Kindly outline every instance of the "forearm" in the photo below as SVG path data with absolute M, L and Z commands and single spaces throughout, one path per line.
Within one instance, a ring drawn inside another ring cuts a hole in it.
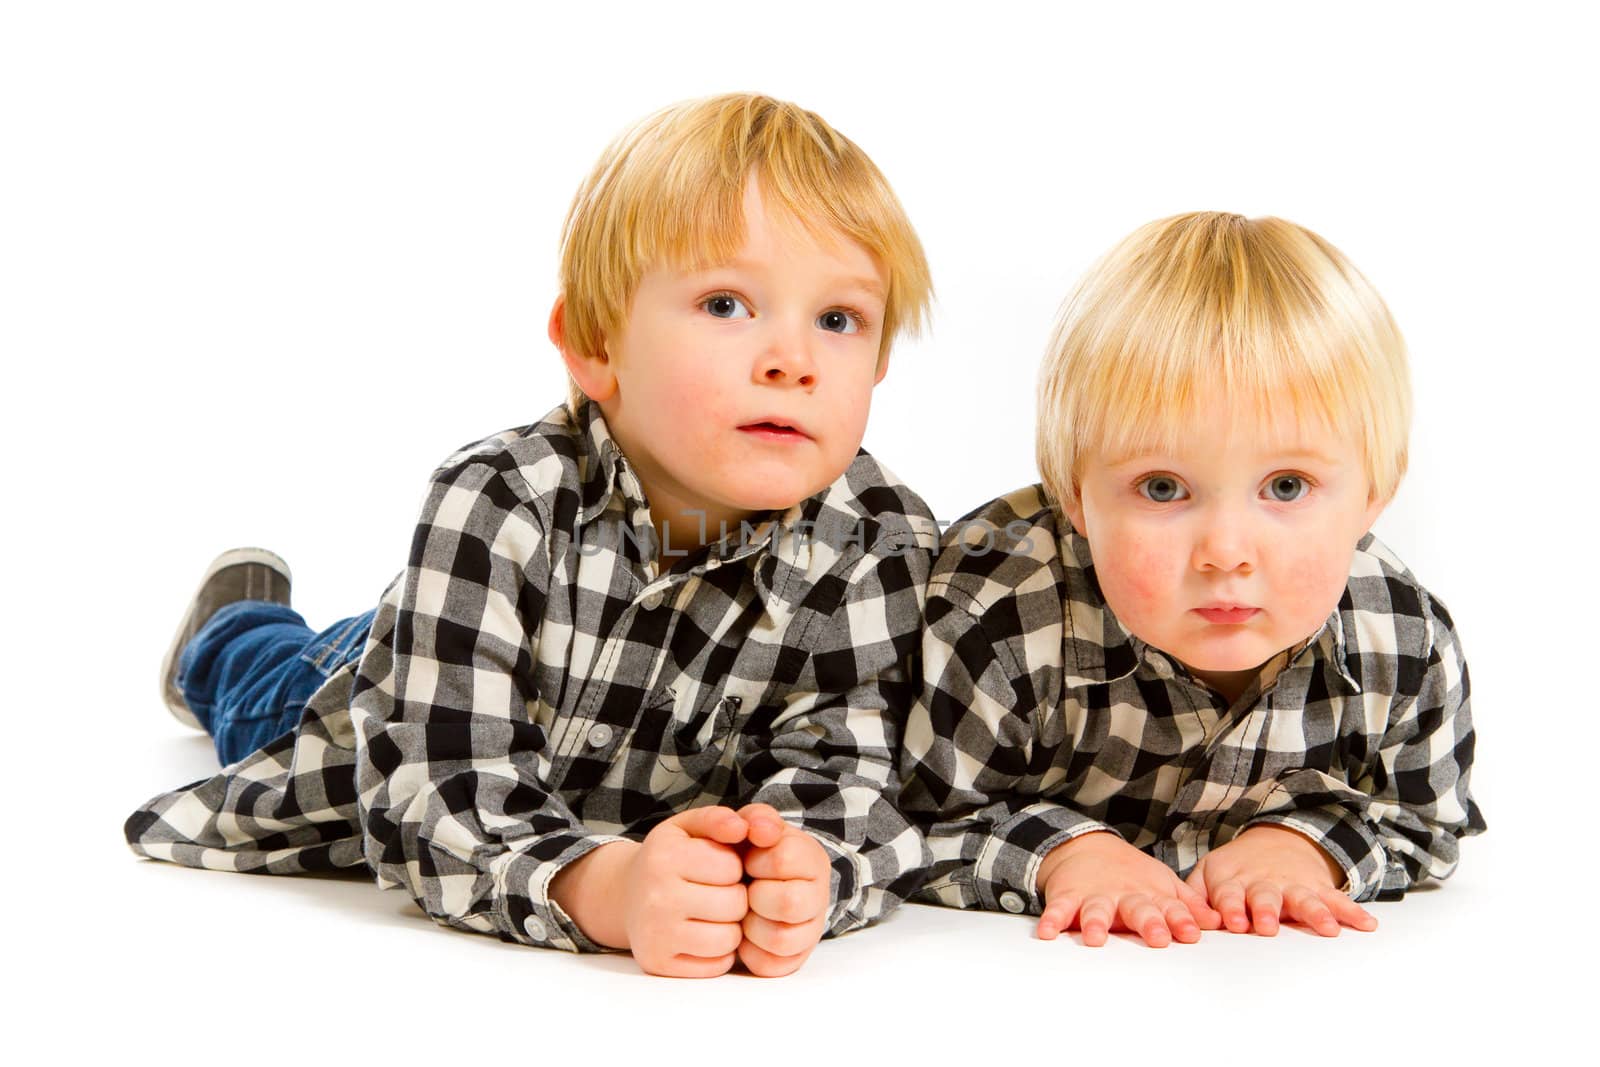
M 1064 844 L 1088 833 L 1114 832 L 1111 827 L 1064 804 L 1025 796 L 1014 796 L 992 801 L 961 816 L 947 816 L 925 827 L 932 862 L 928 881 L 914 899 L 956 907 L 1036 913 L 1043 907 L 1041 870 L 1047 858 Z
M 614 841 L 598 847 L 568 865 L 550 882 L 549 898 L 568 915 L 590 941 L 605 948 L 627 950 L 630 946 L 625 920 L 624 887 L 633 861 L 641 845 L 631 841 Z
M 1355 900 L 1399 897 L 1419 881 L 1449 877 L 1459 862 L 1459 839 L 1482 831 L 1486 825 L 1468 790 L 1475 742 L 1470 705 L 1470 680 L 1451 618 L 1439 600 L 1422 593 L 1428 641 L 1420 656 L 1426 667 L 1415 690 L 1397 692 L 1389 706 L 1373 705 L 1363 736 L 1348 748 L 1369 753 L 1365 760 L 1330 769 L 1332 774 L 1306 769 L 1282 774 L 1245 823 L 1277 823 L 1305 834 L 1344 868 L 1350 881 L 1346 889 Z
M 1397 899 L 1418 883 L 1429 878 L 1446 879 L 1454 870 L 1459 858 L 1459 835 L 1476 831 L 1465 808 L 1459 817 L 1442 818 L 1436 807 L 1401 804 L 1391 796 L 1371 794 L 1319 772 L 1304 769 L 1279 778 L 1255 812 L 1238 829 L 1269 825 L 1292 829 L 1312 841 L 1343 871 L 1342 887 L 1354 900 Z
M 555 796 L 535 797 L 536 790 L 525 785 L 521 789 L 533 810 L 505 809 L 505 783 L 483 770 L 417 783 L 414 770 L 380 779 L 372 792 L 363 791 L 361 809 L 365 854 L 381 886 L 404 888 L 430 918 L 450 926 L 530 945 L 574 951 L 599 951 L 604 945 L 594 942 L 551 895 L 551 886 L 560 874 L 595 851 L 622 838 L 588 831 Z M 374 781 L 369 764 L 361 768 L 363 785 Z

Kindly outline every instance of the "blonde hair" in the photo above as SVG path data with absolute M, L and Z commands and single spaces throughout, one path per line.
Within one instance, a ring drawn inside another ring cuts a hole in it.
M 816 237 L 838 232 L 859 244 L 877 259 L 888 281 L 880 361 L 900 332 L 915 333 L 926 319 L 932 286 L 922 246 L 886 180 L 863 151 L 815 114 L 788 103 L 753 94 L 730 94 L 676 104 L 645 118 L 609 145 L 576 195 L 564 227 L 559 280 L 565 299 L 564 335 L 573 350 L 590 359 L 603 353 L 603 338 L 622 326 L 641 276 L 657 264 L 710 265 L 734 257 L 744 240 L 743 198 L 748 179 L 755 178 L 768 204 L 790 216 Z M 582 395 L 574 382 L 569 391 L 575 408 Z
M 1113 457 L 1178 450 L 1180 434 L 1218 397 L 1232 419 L 1253 416 L 1261 426 L 1281 416 L 1317 420 L 1362 446 L 1372 499 L 1391 498 L 1406 470 L 1411 398 L 1403 339 L 1381 297 L 1341 253 L 1317 234 L 1283 219 L 1194 212 L 1146 224 L 1121 242 L 1087 275 L 1063 307 L 1041 370 L 1036 453 L 1045 488 L 1063 510 L 1075 504 L 1082 461 L 1090 453 Z

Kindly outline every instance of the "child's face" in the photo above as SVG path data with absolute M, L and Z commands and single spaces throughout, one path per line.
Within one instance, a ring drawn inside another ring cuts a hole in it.
M 1355 546 L 1376 518 L 1384 502 L 1371 500 L 1360 449 L 1337 433 L 1284 419 L 1268 432 L 1245 425 L 1230 431 L 1221 420 L 1189 426 L 1179 452 L 1114 460 L 1089 455 L 1081 467 L 1079 501 L 1069 514 L 1075 529 L 1088 539 L 1099 585 L 1113 613 L 1129 632 L 1170 654 L 1231 699 L 1239 695 L 1262 663 L 1313 634 L 1334 610 L 1344 590 Z
M 621 333 L 607 339 L 608 368 L 616 389 L 601 405 L 609 427 L 640 477 L 656 518 L 704 510 L 713 541 L 720 521 L 734 522 L 756 511 L 786 508 L 832 484 L 852 462 L 864 434 L 872 390 L 886 369 L 878 360 L 887 286 L 883 272 L 868 251 L 842 236 L 819 243 L 796 222 L 769 214 L 753 181 L 744 199 L 745 244 L 730 262 L 704 270 L 656 268 L 642 276 Z

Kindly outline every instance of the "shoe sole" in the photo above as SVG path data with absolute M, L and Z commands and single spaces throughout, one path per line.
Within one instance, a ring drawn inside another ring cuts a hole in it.
M 190 636 L 191 625 L 201 592 L 213 577 L 223 569 L 244 564 L 257 564 L 282 573 L 286 582 L 293 583 L 288 563 L 276 554 L 268 550 L 255 548 L 240 548 L 225 552 L 217 557 L 207 569 L 190 599 L 189 606 L 176 631 L 162 662 L 160 685 L 162 701 L 176 719 L 187 726 L 204 732 L 204 727 L 189 708 L 169 692 L 169 679 L 175 688 L 176 664 Z

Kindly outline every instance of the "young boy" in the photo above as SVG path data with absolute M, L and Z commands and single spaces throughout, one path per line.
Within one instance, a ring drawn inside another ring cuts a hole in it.
M 874 385 L 884 377 L 892 338 L 925 316 L 930 290 L 922 248 L 886 182 L 863 152 L 812 113 L 764 97 L 735 95 L 688 103 L 652 116 L 611 145 L 577 195 L 564 232 L 560 291 L 548 327 L 575 384 L 570 407 L 461 449 L 435 472 L 406 566 L 375 612 L 314 635 L 288 607 L 288 568 L 262 551 L 224 555 L 197 594 L 163 681 L 175 711 L 212 731 L 227 767 L 220 776 L 154 799 L 128 821 L 127 840 L 140 855 L 219 869 L 286 872 L 369 865 L 382 887 L 404 886 L 435 921 L 526 943 L 575 950 L 628 949 L 649 973 L 709 977 L 740 961 L 759 976 L 794 971 L 819 940 L 875 921 L 909 892 L 926 858 L 920 838 L 896 810 L 892 768 L 925 585 L 937 534 L 923 503 L 859 448 Z
M 1459 839 L 1485 828 L 1467 787 L 1473 746 L 1467 671 L 1448 613 L 1368 531 L 1405 471 L 1410 399 L 1403 343 L 1381 299 L 1339 252 L 1316 235 L 1283 220 L 1194 213 L 1146 225 L 1112 251 L 1067 304 L 1043 366 L 1037 445 L 1043 482 L 988 504 L 948 532 L 927 593 L 922 694 L 906 727 L 904 807 L 927 826 L 934 867 L 921 896 L 938 903 L 1038 914 L 1037 935 L 1048 940 L 1076 925 L 1088 946 L 1123 928 L 1153 946 L 1198 940 L 1202 928 L 1273 934 L 1285 915 L 1325 935 L 1377 925 L 1357 901 L 1398 897 L 1414 883 L 1453 872 Z

